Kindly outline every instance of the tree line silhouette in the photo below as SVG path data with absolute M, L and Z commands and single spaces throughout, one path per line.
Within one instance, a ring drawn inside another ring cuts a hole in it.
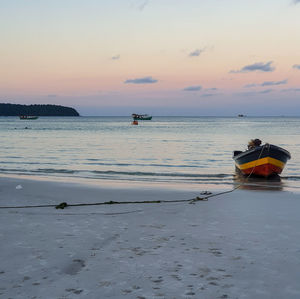
M 23 115 L 46 116 L 79 116 L 79 114 L 74 108 L 63 106 L 58 105 L 42 104 L 26 105 L 16 104 L 4 103 L 0 103 L 0 116 L 19 116 Z

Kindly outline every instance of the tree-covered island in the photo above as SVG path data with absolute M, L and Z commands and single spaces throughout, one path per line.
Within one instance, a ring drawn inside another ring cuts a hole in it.
M 64 106 L 56 105 L 44 104 L 24 105 L 18 104 L 0 103 L 0 116 L 19 116 L 23 115 L 46 116 L 79 116 L 79 113 L 73 108 Z

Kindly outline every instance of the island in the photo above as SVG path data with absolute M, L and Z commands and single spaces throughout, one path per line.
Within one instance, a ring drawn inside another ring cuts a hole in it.
M 46 116 L 79 116 L 79 114 L 74 108 L 63 106 L 58 105 L 42 104 L 26 105 L 16 104 L 4 103 L 0 103 L 0 116 L 18 116 L 23 115 Z

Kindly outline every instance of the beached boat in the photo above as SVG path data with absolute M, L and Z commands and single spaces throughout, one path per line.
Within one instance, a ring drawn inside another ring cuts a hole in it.
M 26 115 L 22 115 L 18 117 L 22 120 L 34 120 L 38 119 L 38 116 L 32 116 Z
M 275 145 L 269 144 L 261 145 L 260 146 L 261 140 L 257 139 L 256 140 L 252 140 L 252 142 L 257 140 L 259 141 L 259 145 L 254 145 L 248 146 L 248 150 L 244 151 L 234 151 L 234 155 L 233 158 L 235 162 L 237 169 L 241 171 L 242 174 L 247 175 L 253 175 L 265 177 L 269 177 L 273 175 L 277 175 L 281 173 L 286 163 L 291 157 L 290 153 L 286 150 L 282 148 Z
M 133 113 L 132 116 L 133 119 L 136 120 L 151 120 L 152 118 L 152 116 L 150 116 L 147 114 L 137 114 Z

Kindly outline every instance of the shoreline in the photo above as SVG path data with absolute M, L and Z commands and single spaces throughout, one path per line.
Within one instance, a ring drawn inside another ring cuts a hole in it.
M 0 209 L 1 262 L 0 269 L 0 295 L 4 298 L 93 298 L 224 298 L 300 298 L 300 288 L 298 280 L 300 273 L 299 251 L 300 243 L 299 194 L 289 191 L 235 190 L 235 191 L 192 204 L 184 203 L 135 204 L 71 207 L 60 210 L 54 208 L 12 209 Z M 157 186 L 137 187 L 84 185 L 75 183 L 9 178 L 0 176 L 0 205 L 27 205 L 109 201 L 188 199 L 199 195 L 199 191 L 161 188 Z
M 109 189 L 113 188 L 128 189 L 137 189 L 141 188 L 144 189 L 173 190 L 177 190 L 182 191 L 186 190 L 193 191 L 200 193 L 204 191 L 217 192 L 229 191 L 239 185 L 241 185 L 241 189 L 247 190 L 258 191 L 268 190 L 272 191 L 288 191 L 298 193 L 300 193 L 300 184 L 298 187 L 298 182 L 291 182 L 287 185 L 286 181 L 270 181 L 263 179 L 258 179 L 252 178 L 248 181 L 242 178 L 233 179 L 232 184 L 226 183 L 211 183 L 213 182 L 205 183 L 196 183 L 161 181 L 149 181 L 127 180 L 106 179 L 73 177 L 63 176 L 47 176 L 23 174 L 14 174 L 0 173 L 0 178 L 30 181 L 35 182 L 49 182 L 84 186 L 94 188 L 102 188 Z
M 74 184 L 87 187 L 94 188 L 102 188 L 109 189 L 113 188 L 136 189 L 142 188 L 143 189 L 174 190 L 180 190 L 178 191 L 187 190 L 192 190 L 198 192 L 210 190 L 214 190 L 223 191 L 231 188 L 234 185 L 226 184 L 202 183 L 196 184 L 198 183 L 176 182 L 152 181 L 124 180 L 89 178 L 54 176 L 24 175 L 26 174 L 0 174 L 0 178 L 7 179 L 23 180 L 27 181 L 38 182 L 47 182 L 69 184 Z

